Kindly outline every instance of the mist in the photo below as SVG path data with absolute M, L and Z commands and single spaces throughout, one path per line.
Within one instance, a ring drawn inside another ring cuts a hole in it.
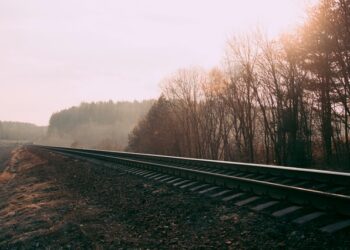
M 82 147 L 103 149 L 116 150 L 123 150 L 128 143 L 128 135 L 131 131 L 143 118 L 147 113 L 154 101 L 148 99 L 147 101 L 121 102 L 115 102 L 111 101 L 105 102 L 82 103 L 81 105 L 62 110 L 53 114 L 51 117 L 46 136 L 37 142 L 41 144 L 77 147 Z

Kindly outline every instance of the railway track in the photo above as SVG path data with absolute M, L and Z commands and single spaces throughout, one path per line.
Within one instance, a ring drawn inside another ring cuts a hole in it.
M 239 163 L 164 156 L 108 151 L 41 146 L 34 146 L 48 150 L 81 157 L 106 161 L 111 163 L 111 167 L 130 173 L 173 185 L 183 189 L 187 189 L 226 202 L 234 202 L 239 206 L 248 206 L 255 211 L 264 212 L 268 211 L 275 217 L 290 218 L 294 222 L 301 225 L 319 220 L 321 221 L 318 226 L 321 231 L 332 233 L 350 227 L 350 174 L 348 173 L 266 165 Z

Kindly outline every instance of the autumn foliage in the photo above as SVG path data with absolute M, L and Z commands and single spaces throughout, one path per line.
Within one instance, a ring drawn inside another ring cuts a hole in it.
M 260 32 L 237 36 L 228 41 L 223 65 L 208 72 L 198 68 L 182 69 L 165 79 L 162 84 L 162 95 L 153 106 L 145 119 L 140 122 L 130 135 L 128 149 L 132 151 L 213 159 L 277 164 L 295 166 L 326 166 L 334 168 L 349 169 L 350 163 L 349 129 L 350 103 L 350 0 L 321 0 L 317 7 L 311 10 L 308 21 L 293 34 L 285 34 L 274 40 L 269 39 Z

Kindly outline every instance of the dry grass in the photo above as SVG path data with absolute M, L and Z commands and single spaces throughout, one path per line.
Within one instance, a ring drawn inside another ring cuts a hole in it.
M 2 184 L 6 183 L 11 179 L 13 178 L 14 174 L 13 174 L 9 172 L 4 172 L 0 174 L 0 184 Z

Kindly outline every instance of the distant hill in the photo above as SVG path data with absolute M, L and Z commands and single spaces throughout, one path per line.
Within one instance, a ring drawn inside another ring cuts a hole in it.
M 147 113 L 154 102 L 154 100 L 139 101 L 130 102 L 115 102 L 111 101 L 105 102 L 101 102 L 83 103 L 78 106 L 72 107 L 55 113 L 51 116 L 47 133 L 47 137 L 44 143 L 55 145 L 99 148 L 121 150 L 128 144 L 128 134 Z
M 0 140 L 6 140 L 27 141 L 34 141 L 42 139 L 46 134 L 47 127 L 42 126 L 38 126 L 30 123 L 17 122 L 7 121 L 0 121 Z

